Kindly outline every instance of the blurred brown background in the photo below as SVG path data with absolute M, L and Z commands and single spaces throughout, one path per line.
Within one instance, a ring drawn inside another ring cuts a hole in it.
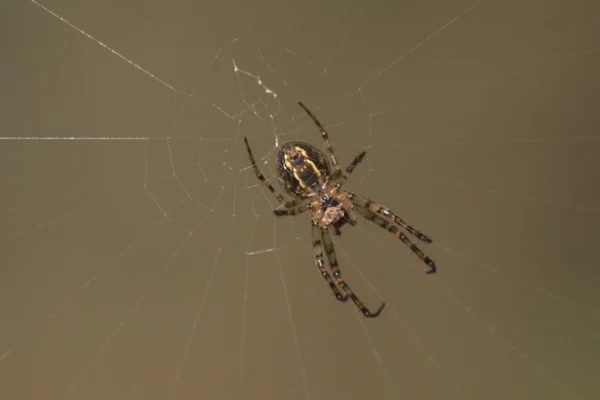
M 0 4 L 2 49 L 1 77 L 0 320 L 0 399 L 594 399 L 599 397 L 600 275 L 598 268 L 600 229 L 600 134 L 600 41 L 597 2 L 587 1 L 306 1 L 242 0 L 213 2 L 16 0 Z M 328 127 L 336 153 L 344 166 L 363 148 L 369 156 L 348 182 L 348 187 L 386 205 L 435 240 L 424 249 L 437 262 L 439 274 L 426 277 L 423 264 L 390 234 L 364 221 L 335 241 L 344 277 L 368 305 L 388 304 L 380 318 L 366 321 L 352 305 L 335 302 L 313 263 L 308 215 L 275 220 L 271 211 L 276 202 L 251 172 L 242 137 L 247 135 L 263 172 L 279 188 L 273 173 L 277 145 L 296 138 L 322 146 L 316 127 L 295 103 L 301 99 Z

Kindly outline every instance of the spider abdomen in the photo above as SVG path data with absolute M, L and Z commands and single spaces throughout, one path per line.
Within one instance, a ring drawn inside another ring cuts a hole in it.
M 298 141 L 292 141 L 283 145 L 279 151 L 276 165 L 277 175 L 285 191 L 289 194 L 295 197 L 305 198 L 320 191 L 326 178 L 330 176 L 330 167 L 324 153 L 309 143 Z

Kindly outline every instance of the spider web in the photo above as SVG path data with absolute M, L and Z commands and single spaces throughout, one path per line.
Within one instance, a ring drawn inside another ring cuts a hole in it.
M 600 198 L 592 185 L 600 168 L 598 160 L 598 79 L 600 45 L 594 30 L 598 7 L 584 2 L 359 2 L 215 2 L 211 4 L 127 2 L 113 3 L 30 0 L 3 6 L 4 58 L 17 61 L 3 68 L 3 178 L 1 264 L 0 398 L 217 398 L 224 399 L 505 398 L 589 399 L 600 390 L 590 370 L 598 356 L 597 333 L 600 323 L 597 262 Z M 343 275 L 364 302 L 373 307 L 385 299 L 387 306 L 379 319 L 365 320 L 352 305 L 335 302 L 314 265 L 308 217 L 274 218 L 275 198 L 259 184 L 250 166 L 242 138 L 247 136 L 262 171 L 279 191 L 273 167 L 279 144 L 300 139 L 322 146 L 316 127 L 296 104 L 301 99 L 328 129 L 336 154 L 344 166 L 363 148 L 369 153 L 346 186 L 387 206 L 435 240 L 425 251 L 437 262 L 439 274 L 426 277 L 423 265 L 395 237 L 364 221 L 334 241 Z

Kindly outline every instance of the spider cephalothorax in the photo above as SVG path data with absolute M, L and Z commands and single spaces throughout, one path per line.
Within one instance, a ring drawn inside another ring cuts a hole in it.
M 285 191 L 295 199 L 288 201 L 274 189 L 258 169 L 246 138 L 245 142 L 252 165 L 258 178 L 277 198 L 283 206 L 273 211 L 276 216 L 295 215 L 311 210 L 312 233 L 316 264 L 321 274 L 328 284 L 337 300 L 344 302 L 350 298 L 366 317 L 377 317 L 385 306 L 383 302 L 377 311 L 371 312 L 359 299 L 342 277 L 331 238 L 329 234 L 331 227 L 336 235 L 341 235 L 341 227 L 347 223 L 353 226 L 357 222 L 356 213 L 394 234 L 428 265 L 427 273 L 434 273 L 436 269 L 435 263 L 416 246 L 400 228 L 426 243 L 432 243 L 431 239 L 406 223 L 389 209 L 365 197 L 345 191 L 342 187 L 355 168 L 363 159 L 366 152 L 360 152 L 344 171 L 337 161 L 326 131 L 318 120 L 303 104 L 299 103 L 320 130 L 332 163 L 333 169 L 324 153 L 309 143 L 298 141 L 291 141 L 282 146 L 277 156 L 276 168 L 278 177 Z M 323 255 L 325 251 L 333 276 L 325 269 Z

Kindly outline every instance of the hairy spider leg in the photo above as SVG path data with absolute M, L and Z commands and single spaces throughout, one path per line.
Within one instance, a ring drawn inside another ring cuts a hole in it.
M 296 203 L 296 201 L 292 201 L 288 206 L 290 208 L 278 209 L 274 210 L 274 214 L 277 216 L 293 216 L 301 214 L 309 210 L 313 207 L 312 203 L 307 203 L 309 204 L 304 203 L 297 205 L 291 203 Z
M 297 102 L 310 117 L 319 129 L 322 137 L 325 143 L 325 145 L 330 156 L 333 166 L 335 170 L 335 175 L 339 175 L 341 173 L 341 169 L 336 157 L 328 136 L 328 133 L 316 117 L 302 102 Z
M 354 170 L 364 158 L 367 152 L 363 151 L 357 155 L 354 159 L 348 166 L 345 171 L 347 176 L 350 176 Z
M 274 194 L 280 203 L 288 208 L 290 205 L 290 203 L 295 204 L 298 202 L 294 200 L 288 201 L 279 193 L 275 189 L 267 180 L 264 176 L 259 170 L 249 145 L 248 141 L 245 136 L 244 139 L 247 149 L 252 166 L 255 172 L 258 179 L 268 188 L 270 192 Z
M 285 208 L 278 208 L 273 211 L 276 216 L 297 215 L 311 209 L 312 206 L 309 199 L 296 198 L 289 201 L 285 204 Z
M 406 245 L 410 248 L 412 252 L 418 256 L 418 257 L 430 267 L 426 271 L 427 274 L 435 273 L 437 269 L 434 261 L 432 260 L 420 249 L 401 231 L 394 225 L 391 225 L 391 221 L 377 214 L 366 207 L 355 203 L 356 207 L 355 210 L 366 219 L 376 224 L 394 234 Z
M 344 296 L 339 289 L 335 284 L 331 276 L 325 267 L 323 255 L 323 246 L 322 242 L 320 238 L 320 229 L 316 221 L 312 220 L 312 231 L 313 247 L 315 259 L 315 263 L 320 272 L 322 276 L 328 284 L 332 291 L 338 301 L 345 302 L 348 300 L 348 295 Z
M 346 167 L 345 172 L 345 174 L 340 174 L 339 178 L 337 178 L 336 188 L 341 188 L 345 183 L 350 176 L 354 171 L 355 169 L 360 163 L 364 158 L 367 152 L 363 151 L 357 155 L 350 164 Z
M 428 243 L 432 243 L 432 239 L 425 235 L 404 221 L 390 209 L 367 198 L 366 197 L 348 192 L 349 198 L 353 203 L 366 208 L 373 212 L 383 216 L 389 219 L 406 230 L 412 235 L 422 241 Z
M 346 298 L 350 297 L 355 304 L 365 317 L 370 318 L 374 318 L 378 316 L 385 306 L 384 301 L 375 312 L 370 311 L 353 291 L 341 276 L 341 271 L 338 264 L 334 246 L 328 230 L 321 228 L 321 240 L 331 269 L 334 277 L 337 283 L 346 294 Z M 313 231 L 315 225 L 313 221 Z
M 295 199 L 288 201 L 286 205 L 287 208 L 292 208 L 300 205 L 306 203 L 306 201 L 305 199 L 295 198 Z

